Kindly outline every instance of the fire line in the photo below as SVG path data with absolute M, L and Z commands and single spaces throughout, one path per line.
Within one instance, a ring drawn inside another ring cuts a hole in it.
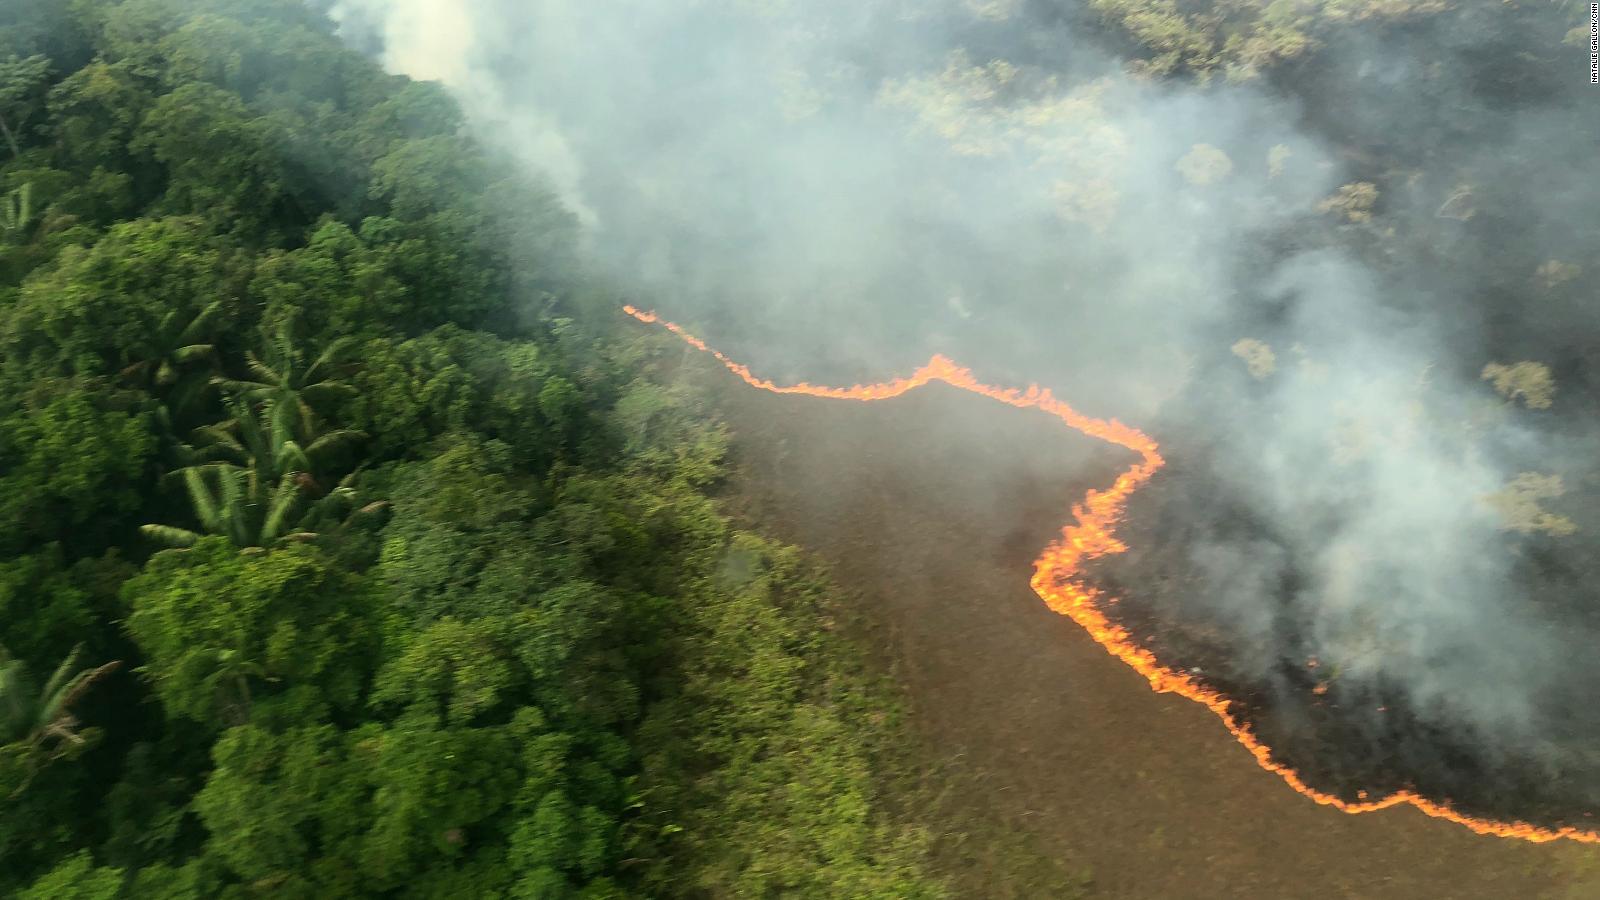
M 1081 433 L 1130 450 L 1139 456 L 1139 461 L 1117 477 L 1109 490 L 1090 490 L 1082 502 L 1072 507 L 1073 520 L 1063 527 L 1060 539 L 1046 547 L 1035 561 L 1031 587 L 1052 611 L 1067 617 L 1084 629 L 1104 650 L 1146 678 L 1154 692 L 1177 694 L 1210 709 L 1260 766 L 1312 801 L 1353 815 L 1410 804 L 1428 816 L 1453 822 L 1480 834 L 1540 843 L 1561 839 L 1600 844 L 1600 832 L 1565 826 L 1553 829 L 1518 821 L 1504 822 L 1473 817 L 1409 791 L 1400 791 L 1379 799 L 1350 802 L 1308 786 L 1296 771 L 1274 759 L 1271 749 L 1231 712 L 1231 701 L 1187 675 L 1163 666 L 1151 652 L 1137 645 L 1129 631 L 1112 622 L 1101 608 L 1102 593 L 1075 578 L 1085 561 L 1127 550 L 1113 530 L 1128 498 L 1164 465 L 1157 443 L 1139 430 L 1116 421 L 1087 417 L 1036 384 L 1022 390 L 990 386 L 977 380 L 970 370 L 939 354 L 909 376 L 878 384 L 837 388 L 800 383 L 783 387 L 760 377 L 676 324 L 627 304 L 622 311 L 643 323 L 660 325 L 693 347 L 714 357 L 749 386 L 777 394 L 797 394 L 821 398 L 872 401 L 896 397 L 936 381 L 1016 407 L 1039 409 Z

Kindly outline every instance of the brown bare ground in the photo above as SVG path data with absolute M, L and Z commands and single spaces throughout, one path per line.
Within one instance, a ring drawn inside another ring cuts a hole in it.
M 1209 711 L 1181 698 L 1154 694 L 1140 677 L 1109 656 L 1073 623 L 1048 611 L 1028 587 L 1032 558 L 1056 533 L 1086 489 L 1108 483 L 1127 461 L 1119 450 L 1067 431 L 1044 415 L 1010 409 L 939 385 L 877 404 L 777 396 L 746 389 L 730 381 L 718 391 L 736 437 L 735 473 L 728 488 L 728 510 L 772 535 L 805 547 L 833 565 L 837 579 L 860 597 L 879 637 L 877 651 L 908 693 L 912 726 L 933 766 L 957 769 L 956 802 L 977 815 L 1023 829 L 1036 849 L 1093 870 L 1093 896 L 1116 898 L 1526 898 L 1579 896 L 1561 875 L 1593 858 L 1592 851 L 1569 844 L 1536 845 L 1476 835 L 1406 808 L 1355 816 L 1316 806 L 1258 767 Z M 1023 896 L 1004 871 L 968 872 L 962 883 L 995 885 L 985 896 Z M 1092 398 L 1075 398 L 1092 415 Z

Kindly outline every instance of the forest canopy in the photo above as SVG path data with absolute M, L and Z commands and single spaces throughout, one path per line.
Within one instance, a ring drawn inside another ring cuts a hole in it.
M 874 760 L 888 740 L 865 730 L 863 710 L 894 706 L 851 645 L 815 627 L 837 601 L 819 572 L 791 550 L 733 528 L 703 491 L 718 475 L 727 436 L 697 395 L 661 376 L 658 343 L 615 334 L 613 302 L 576 262 L 576 221 L 539 182 L 470 137 L 443 88 L 390 75 L 337 41 L 324 17 L 297 0 L 28 0 L 0 9 L 0 702 L 0 895 L 22 897 L 610 897 L 702 892 L 904 897 L 937 894 L 921 830 L 884 812 Z M 829 803 L 784 803 L 796 783 L 827 795 Z

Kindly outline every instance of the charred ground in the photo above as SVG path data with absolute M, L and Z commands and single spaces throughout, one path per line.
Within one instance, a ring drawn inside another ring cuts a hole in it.
M 1291 562 L 1275 592 L 1280 599 L 1267 644 L 1276 660 L 1265 670 L 1255 661 L 1264 650 L 1259 636 L 1239 635 L 1221 618 L 1190 552 L 1197 539 L 1268 543 L 1280 548 L 1269 521 L 1195 472 L 1204 470 L 1206 447 L 1166 447 L 1174 461 L 1131 499 L 1118 533 L 1130 549 L 1090 565 L 1089 578 L 1118 601 L 1106 609 L 1171 668 L 1187 671 L 1234 702 L 1233 712 L 1313 787 L 1352 802 L 1409 790 L 1477 817 L 1592 829 L 1595 821 L 1592 788 L 1600 768 L 1588 750 L 1600 725 L 1579 695 L 1593 680 L 1594 659 L 1572 658 L 1572 694 L 1542 697 L 1562 731 L 1544 734 L 1538 747 L 1494 740 L 1417 703 L 1403 686 L 1376 680 L 1341 679 L 1316 657 L 1299 596 L 1310 581 Z M 1516 563 L 1528 615 L 1549 619 L 1553 638 L 1592 619 L 1592 607 L 1573 581 L 1580 577 L 1565 557 L 1541 540 L 1504 549 Z

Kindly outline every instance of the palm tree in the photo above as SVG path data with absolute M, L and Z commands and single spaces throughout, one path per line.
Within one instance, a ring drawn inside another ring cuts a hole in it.
M 40 752 L 54 744 L 58 749 L 51 757 L 62 755 L 87 743 L 85 738 L 78 730 L 79 722 L 71 708 L 96 682 L 120 668 L 120 660 L 89 669 L 77 669 L 76 665 L 82 648 L 79 644 L 61 663 L 42 689 L 36 689 L 25 663 L 12 657 L 4 647 L 0 645 L 0 744 L 23 743 Z
M 176 411 L 187 409 L 198 399 L 211 380 L 204 371 L 191 368 L 192 364 L 203 361 L 216 362 L 216 348 L 210 341 L 224 309 L 224 303 L 216 300 L 187 320 L 175 309 L 164 316 L 152 335 L 135 346 L 134 352 L 138 359 L 123 369 L 121 375 L 149 391 L 168 390 L 171 407 Z
M 356 395 L 356 389 L 337 378 L 344 366 L 344 359 L 352 346 L 348 338 L 339 338 L 330 343 L 310 365 L 302 365 L 305 355 L 295 347 L 293 339 L 293 317 L 285 317 L 268 339 L 262 356 L 246 351 L 247 366 L 254 379 L 214 379 L 216 384 L 251 401 L 270 404 L 279 422 L 274 424 L 287 430 L 294 439 L 308 443 L 320 432 L 322 419 L 318 408 L 338 398 Z
M 320 477 L 326 471 L 331 453 L 366 436 L 354 430 L 326 429 L 318 407 L 337 397 L 355 394 L 354 388 L 337 379 L 348 343 L 335 340 L 307 367 L 292 340 L 293 319 L 287 316 L 270 335 L 263 355 L 245 354 L 253 380 L 216 378 L 211 382 L 230 392 L 231 420 L 198 429 L 198 446 L 182 446 L 181 455 L 190 464 L 172 474 L 181 476 L 203 531 L 226 536 L 244 550 L 266 547 L 285 540 L 310 540 L 322 533 L 341 531 L 387 507 L 384 502 L 361 504 L 354 486 L 356 472 L 345 476 L 331 491 Z M 175 548 L 192 546 L 202 533 L 172 526 L 151 524 L 141 528 L 147 536 Z
M 354 484 L 356 473 L 347 474 L 332 490 L 324 490 L 315 475 L 320 461 L 340 446 L 365 436 L 358 432 L 343 429 L 322 433 L 303 448 L 292 434 L 295 418 L 280 415 L 275 411 L 281 400 L 265 402 L 257 409 L 240 397 L 233 398 L 234 419 L 199 431 L 210 442 L 190 453 L 214 458 L 179 470 L 199 522 L 206 532 L 225 536 L 241 548 L 263 548 L 285 540 L 309 540 L 327 531 L 341 531 L 388 507 L 385 501 L 361 505 Z M 149 537 L 175 548 L 192 546 L 202 534 L 173 526 L 150 524 L 140 529 Z

